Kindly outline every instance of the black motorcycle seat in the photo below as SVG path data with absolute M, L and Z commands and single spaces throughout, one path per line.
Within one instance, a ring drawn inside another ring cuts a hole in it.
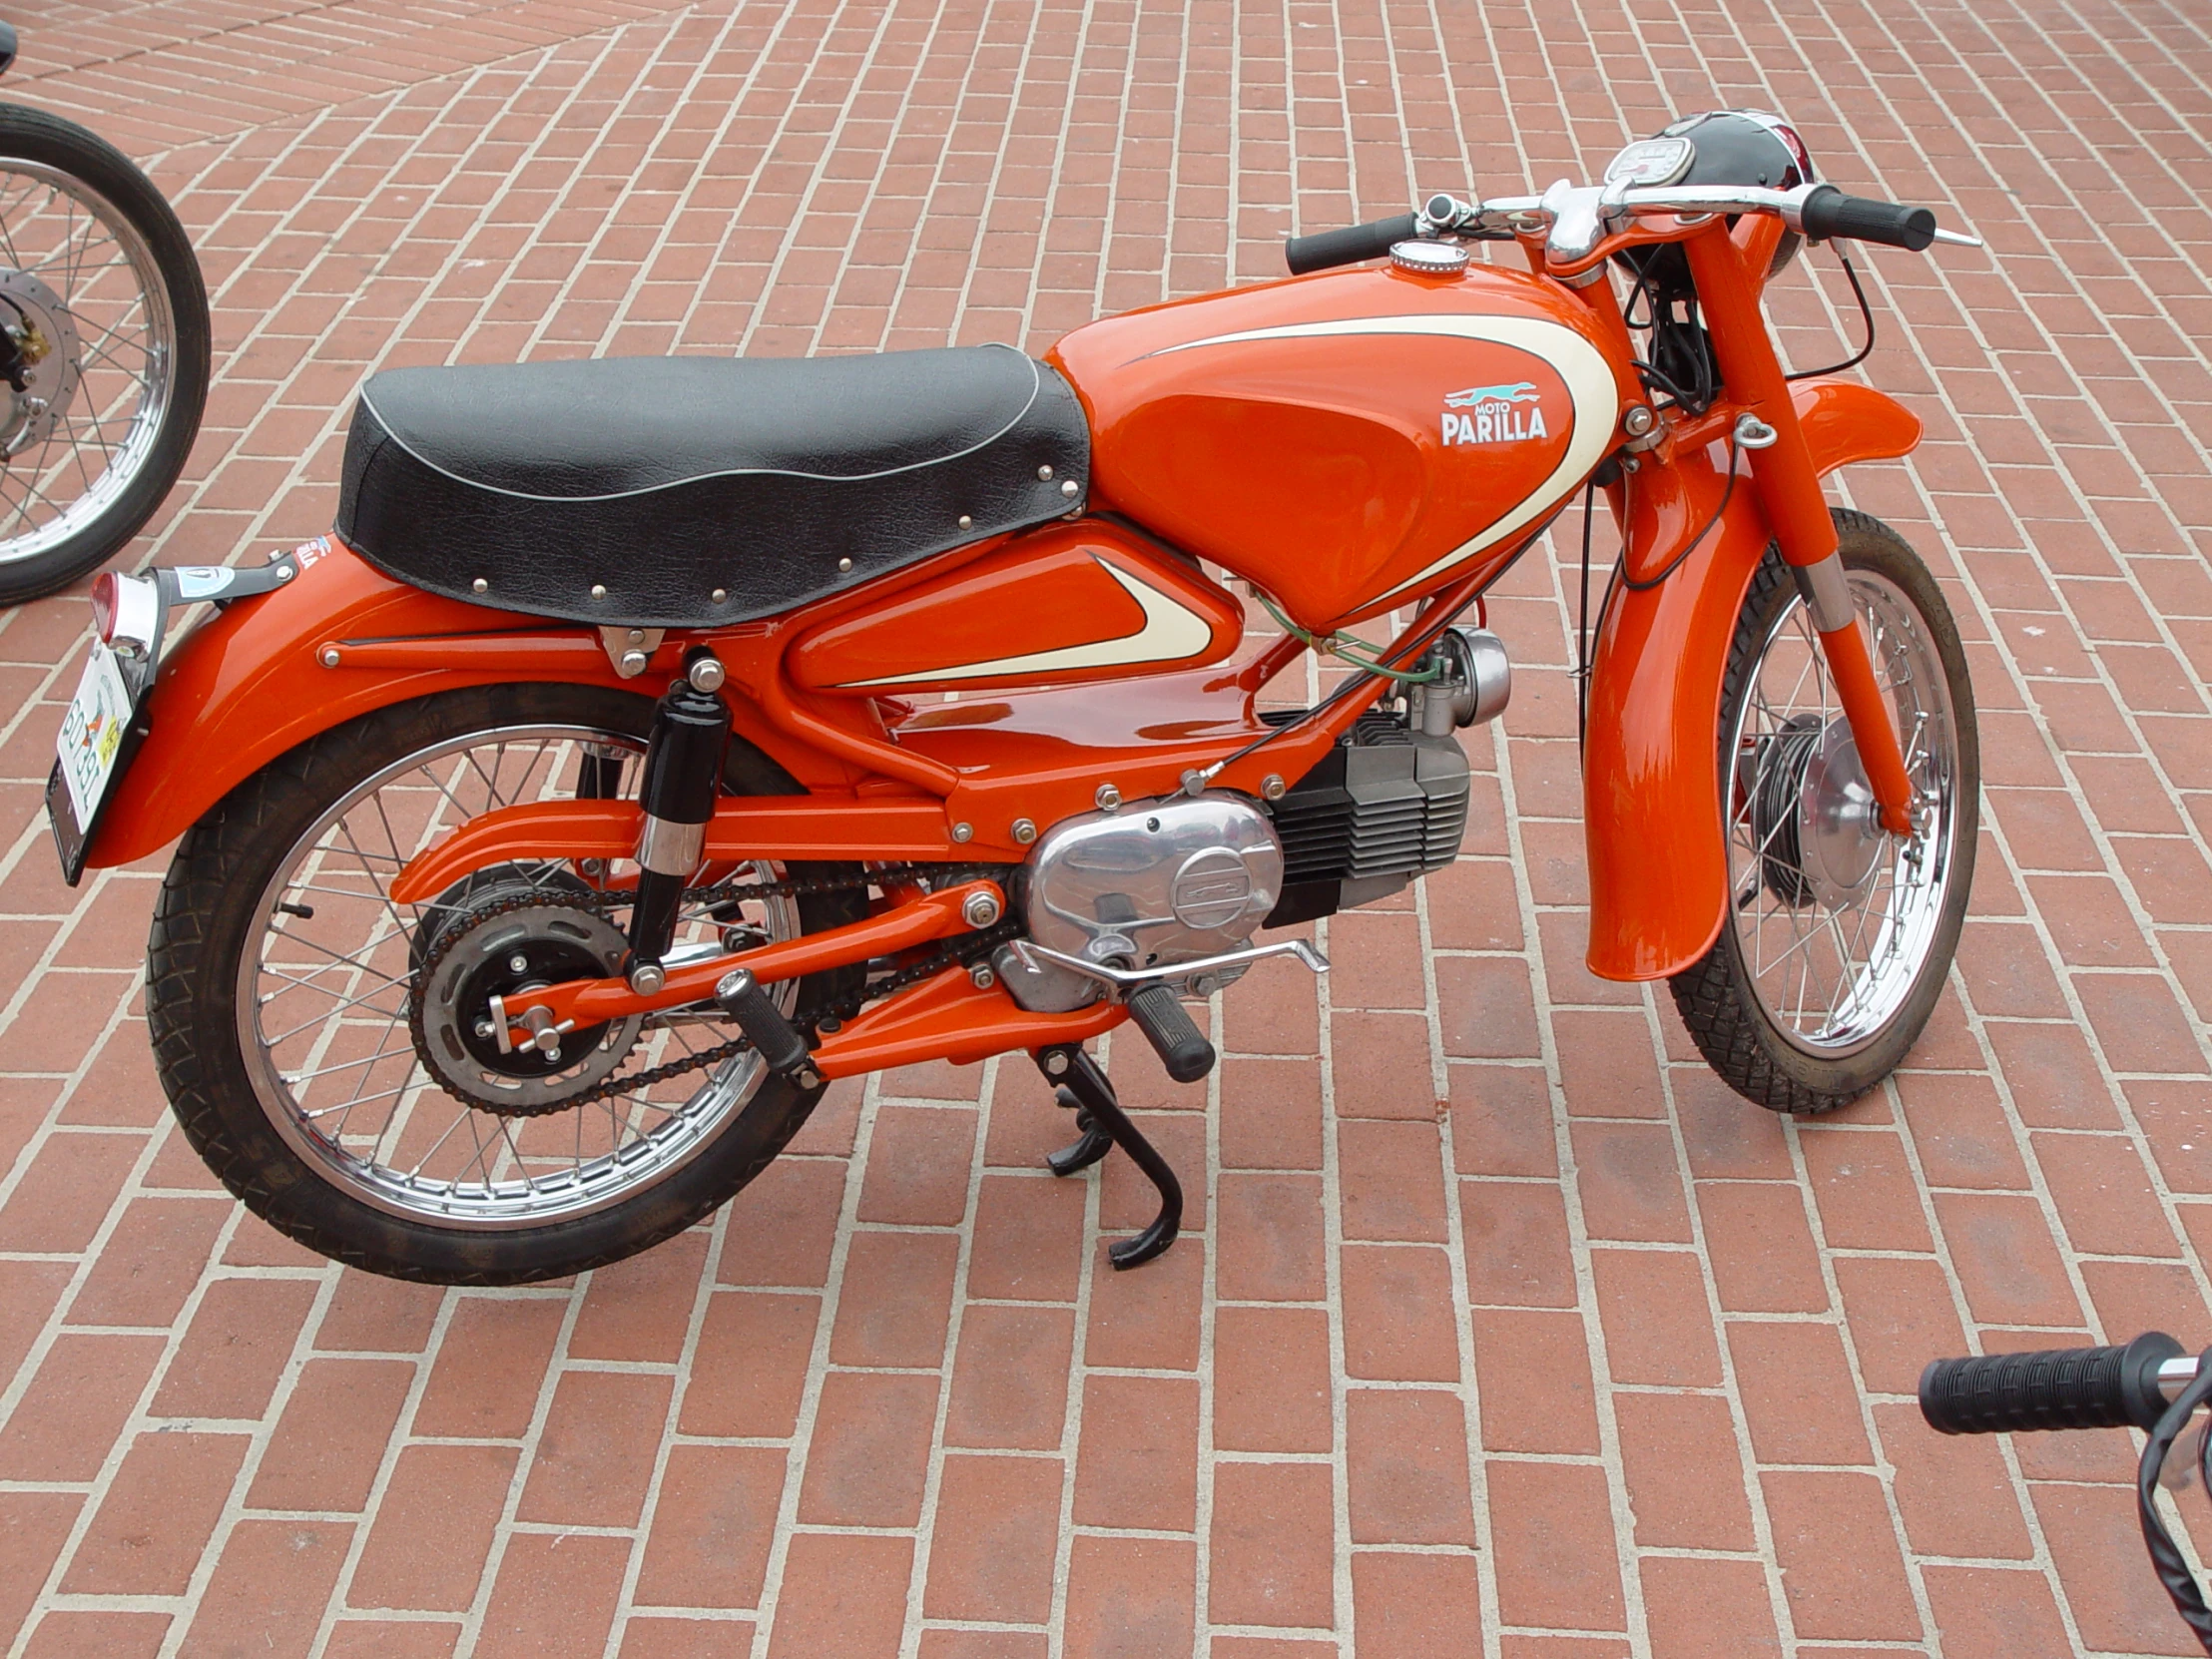
M 683 357 L 593 359 L 385 370 L 363 385 L 346 443 L 336 534 L 384 573 L 435 593 L 496 608 L 607 626 L 687 627 L 764 617 L 985 536 L 1035 525 L 1083 507 L 1089 472 L 1089 428 L 1073 389 L 1054 369 L 1008 346 L 985 346 L 802 359 Z

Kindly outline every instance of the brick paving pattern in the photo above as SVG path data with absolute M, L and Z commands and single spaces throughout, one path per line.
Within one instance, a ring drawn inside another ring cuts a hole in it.
M 13 6 L 28 52 L 1 92 L 87 120 L 148 162 L 196 236 L 216 302 L 219 376 L 192 472 L 134 558 L 253 558 L 327 527 L 349 394 L 377 364 L 659 350 L 786 353 L 1010 339 L 1037 348 L 1092 314 L 1279 273 L 1282 235 L 1400 210 L 1415 193 L 1581 177 L 1675 111 L 1746 102 L 1793 111 L 1832 176 L 1969 221 L 1993 254 L 1875 255 L 1879 383 L 1907 396 L 1930 428 L 1911 464 L 1858 468 L 1844 487 L 1923 546 L 1970 636 L 1989 797 L 1973 918 L 1940 1012 L 1897 1083 L 1828 1122 L 1786 1123 L 1728 1096 L 1693 1057 L 1665 995 L 1587 977 L 1564 579 L 1528 559 L 1492 609 L 1520 665 L 1506 742 L 1480 737 L 1467 856 L 1403 904 L 1323 924 L 1333 976 L 1262 970 L 1217 1008 L 1218 1078 L 1183 1092 L 1120 1040 L 1110 1058 L 1191 1190 L 1190 1228 L 1161 1264 L 1115 1276 L 1099 1246 L 1147 1213 L 1127 1164 L 1056 1183 L 1038 1161 L 1068 1130 L 1025 1061 L 841 1085 L 795 1150 L 711 1226 L 577 1285 L 450 1295 L 341 1273 L 275 1237 L 216 1190 L 170 1124 L 149 1060 L 137 978 L 159 860 L 63 888 L 37 803 L 88 612 L 82 590 L 0 619 L 0 1645 L 10 1655 L 1206 1656 L 2031 1655 L 2189 1652 L 2142 1562 L 2123 1435 L 1939 1442 L 1908 1398 L 1927 1357 L 2169 1331 L 2212 1338 L 2201 1247 L 2212 1234 L 2212 15 L 2200 0 L 854 0 L 43 1 Z M 1847 316 L 1798 273 L 1774 301 L 1796 361 L 1827 360 Z

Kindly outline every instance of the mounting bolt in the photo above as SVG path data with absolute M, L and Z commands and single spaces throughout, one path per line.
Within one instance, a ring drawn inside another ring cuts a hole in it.
M 1094 798 L 1095 805 L 1099 811 L 1110 815 L 1116 813 L 1122 805 L 1122 797 L 1117 787 L 1111 783 L 1104 783 L 1099 786 Z
M 962 915 L 969 927 L 978 929 L 991 926 L 1000 918 L 1001 906 L 997 897 L 990 892 L 979 890 L 970 894 L 963 902 Z
M 655 995 L 662 989 L 665 983 L 665 972 L 659 963 L 647 962 L 634 966 L 628 977 L 631 988 L 640 995 Z
M 322 666 L 328 669 L 338 667 L 342 657 L 337 647 L 327 646 L 321 652 L 318 659 Z
M 624 678 L 633 678 L 644 673 L 650 662 L 649 654 L 641 650 L 633 648 L 624 653 L 618 665 L 618 672 Z
M 726 681 L 726 668 L 719 659 L 710 653 L 695 658 L 687 670 L 687 679 L 695 691 L 710 694 L 718 690 Z
M 1053 1051 L 1046 1054 L 1044 1061 L 1044 1068 L 1049 1075 L 1058 1076 L 1066 1074 L 1070 1064 L 1067 1054 L 1063 1051 Z
M 980 990 L 990 989 L 996 982 L 995 974 L 989 963 L 980 961 L 970 965 L 969 976 L 973 985 Z
M 971 826 L 966 823 L 955 823 L 951 829 L 950 834 L 953 841 L 959 843 L 964 843 L 971 839 L 973 831 Z
M 478 1019 L 474 1026 L 474 1033 L 479 1040 L 490 1040 L 496 1035 L 496 1028 L 493 1022 L 487 1017 Z
M 1655 412 L 1647 405 L 1638 404 L 1631 407 L 1624 413 L 1622 424 L 1624 430 L 1632 437 L 1641 437 L 1652 430 L 1657 420 Z
M 1281 800 L 1287 792 L 1285 782 L 1279 774 L 1268 774 L 1262 782 L 1261 793 L 1264 799 L 1270 802 Z
M 511 972 L 519 974 L 526 972 L 530 966 L 526 956 L 518 952 L 510 956 L 507 964 Z
M 1016 819 L 1011 827 L 1012 839 L 1018 844 L 1027 845 L 1033 842 L 1037 836 L 1037 830 L 1033 822 L 1026 818 Z

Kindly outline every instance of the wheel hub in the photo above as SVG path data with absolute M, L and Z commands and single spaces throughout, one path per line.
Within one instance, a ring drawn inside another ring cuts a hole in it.
M 33 274 L 15 270 L 0 270 L 0 359 L 10 363 L 5 381 L 0 381 L 0 460 L 5 460 L 46 441 L 71 407 L 81 381 L 82 349 L 72 313 L 58 295 Z
M 1878 869 L 1890 842 L 1846 718 L 1840 715 L 1827 721 L 1809 714 L 1796 716 L 1759 747 L 1753 787 L 1752 823 L 1761 852 L 1762 882 L 1779 900 L 1795 909 L 1816 902 L 1832 909 L 1847 907 L 1861 896 Z
M 626 1060 L 642 1026 L 642 1016 L 561 1031 L 545 1023 L 530 1042 L 501 1042 L 508 1025 L 530 1025 L 530 994 L 556 983 L 617 972 L 629 946 L 623 933 L 599 910 L 572 899 L 591 890 L 572 879 L 548 883 L 494 870 L 470 877 L 428 908 L 417 937 L 416 991 L 410 1001 L 410 1031 L 423 1062 L 445 1091 L 479 1109 L 504 1117 L 531 1117 L 562 1110 L 578 1095 L 609 1077 Z M 493 998 L 498 998 L 506 1019 L 492 1015 Z

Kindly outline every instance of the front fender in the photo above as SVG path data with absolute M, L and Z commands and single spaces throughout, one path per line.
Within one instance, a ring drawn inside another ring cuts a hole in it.
M 1618 593 L 1594 650 L 1584 754 L 1585 837 L 1590 890 L 1589 969 L 1602 978 L 1629 981 L 1663 978 L 1691 965 L 1709 949 L 1726 915 L 1728 878 L 1717 765 L 1717 739 L 1722 683 L 1743 597 L 1772 537 L 1754 491 L 1740 487 L 1731 496 L 1719 528 L 1656 588 Z M 1796 383 L 1793 398 L 1819 473 L 1856 461 L 1901 456 L 1919 444 L 1921 421 L 1893 398 L 1856 382 L 1816 379 Z M 1632 569 L 1661 570 L 1714 514 L 1726 480 L 1708 452 L 1701 449 L 1637 484 L 1625 532 L 1637 553 Z M 1649 538 L 1671 526 L 1677 545 L 1644 547 L 1637 535 Z

